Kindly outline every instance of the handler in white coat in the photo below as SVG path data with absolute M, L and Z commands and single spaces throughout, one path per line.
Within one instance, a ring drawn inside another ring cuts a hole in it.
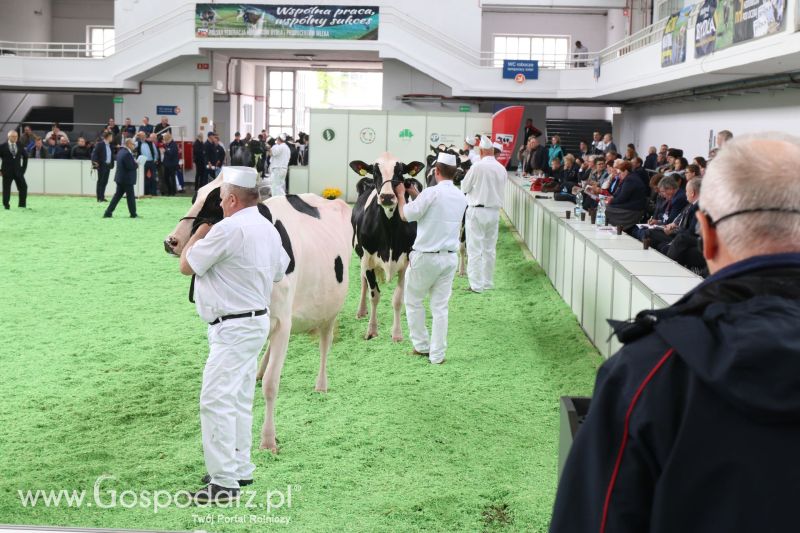
M 281 196 L 286 194 L 286 177 L 291 153 L 289 148 L 285 143 L 287 137 L 285 133 L 279 135 L 270 151 L 271 156 L 269 169 L 272 189 L 272 196 Z
M 507 175 L 506 169 L 494 157 L 494 148 L 489 138 L 484 136 L 479 144 L 481 160 L 470 168 L 461 184 L 461 191 L 466 194 L 468 205 L 465 223 L 468 263 L 467 272 L 471 291 L 479 293 L 494 288 L 493 278 L 496 256 L 496 246 L 498 235 L 499 211 L 502 203 Z
M 480 160 L 480 156 L 476 144 L 475 138 L 471 137 L 465 137 L 465 148 L 468 152 L 468 156 L 470 160 L 473 165 L 477 163 Z
M 404 300 L 411 342 L 417 355 L 428 355 L 430 363 L 441 364 L 445 361 L 446 342 L 448 323 L 448 305 L 458 261 L 457 254 L 461 222 L 467 205 L 464 196 L 453 183 L 457 168 L 456 158 L 453 154 L 440 153 L 436 161 L 434 174 L 437 184 L 420 192 L 414 187 L 407 189 L 401 183 L 395 190 L 398 200 L 398 209 L 403 220 L 417 223 L 417 233 L 405 280 Z M 430 336 L 427 329 L 423 300 L 429 294 L 432 325 Z M 404 197 L 407 190 L 412 200 L 407 204 Z
M 224 167 L 220 196 L 224 219 L 213 226 L 206 224 L 199 227 L 181 253 L 181 273 L 195 276 L 195 296 L 197 312 L 208 324 L 209 356 L 204 370 L 200 401 L 200 416 L 204 456 L 208 474 L 203 480 L 207 485 L 193 496 L 198 503 L 212 502 L 222 503 L 238 497 L 240 485 L 251 484 L 255 467 L 250 458 L 252 438 L 252 409 L 258 356 L 267 339 L 270 325 L 269 309 L 273 284 L 283 278 L 289 260 L 276 229 L 258 210 L 257 170 L 247 167 Z

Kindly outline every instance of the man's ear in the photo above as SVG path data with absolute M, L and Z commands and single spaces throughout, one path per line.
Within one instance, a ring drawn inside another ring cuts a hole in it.
M 412 177 L 416 176 L 424 167 L 424 164 L 418 161 L 413 162 L 408 164 L 403 164 L 403 174 L 407 174 Z
M 353 160 L 349 165 L 352 170 L 361 176 L 365 176 L 368 174 L 372 174 L 372 167 L 360 160 Z
M 702 212 L 698 210 L 695 215 L 700 226 L 701 236 L 703 245 L 702 250 L 703 256 L 707 261 L 712 260 L 717 256 L 718 250 L 718 236 L 715 228 L 711 227 L 708 217 Z

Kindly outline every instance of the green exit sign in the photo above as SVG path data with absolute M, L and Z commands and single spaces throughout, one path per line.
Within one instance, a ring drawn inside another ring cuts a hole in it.
M 114 97 L 113 98 L 113 103 L 117 104 L 121 104 L 124 101 L 122 96 L 116 96 Z
M 459 107 L 459 111 L 462 112 L 470 112 L 471 110 L 471 106 L 467 105 L 462 105 Z

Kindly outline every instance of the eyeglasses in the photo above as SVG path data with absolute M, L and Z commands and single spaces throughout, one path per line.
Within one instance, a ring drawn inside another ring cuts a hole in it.
M 721 222 L 727 219 L 744 214 L 748 214 L 764 212 L 779 212 L 791 214 L 800 214 L 800 209 L 785 208 L 777 207 L 773 207 L 769 208 L 757 208 L 745 209 L 733 212 L 714 220 L 706 210 L 700 208 L 700 212 L 706 217 L 710 227 L 715 228 Z

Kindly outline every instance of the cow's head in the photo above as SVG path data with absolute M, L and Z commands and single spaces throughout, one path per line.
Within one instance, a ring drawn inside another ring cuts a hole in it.
M 434 176 L 435 164 L 439 153 L 447 153 L 455 156 L 458 163 L 456 174 L 452 182 L 458 187 L 471 166 L 471 161 L 467 155 L 460 154 L 453 146 L 448 148 L 435 150 L 436 155 L 430 155 L 427 157 L 428 167 L 428 171 L 426 177 L 427 186 L 433 186 L 437 184 Z
M 201 223 L 222 220 L 222 212 L 220 204 L 219 190 L 222 180 L 223 170 L 217 178 L 200 189 L 193 204 L 185 216 L 178 223 L 174 230 L 164 239 L 164 248 L 167 253 L 179 256 L 192 234 Z M 213 211 L 215 205 L 219 212 L 217 219 L 213 220 L 217 215 Z
M 352 170 L 363 177 L 371 174 L 377 196 L 377 200 L 388 218 L 392 217 L 397 205 L 397 198 L 395 192 L 395 187 L 404 181 L 404 175 L 415 176 L 424 168 L 424 164 L 418 161 L 407 164 L 402 163 L 389 154 L 384 152 L 373 165 L 368 165 L 362 161 L 356 159 L 349 164 Z

